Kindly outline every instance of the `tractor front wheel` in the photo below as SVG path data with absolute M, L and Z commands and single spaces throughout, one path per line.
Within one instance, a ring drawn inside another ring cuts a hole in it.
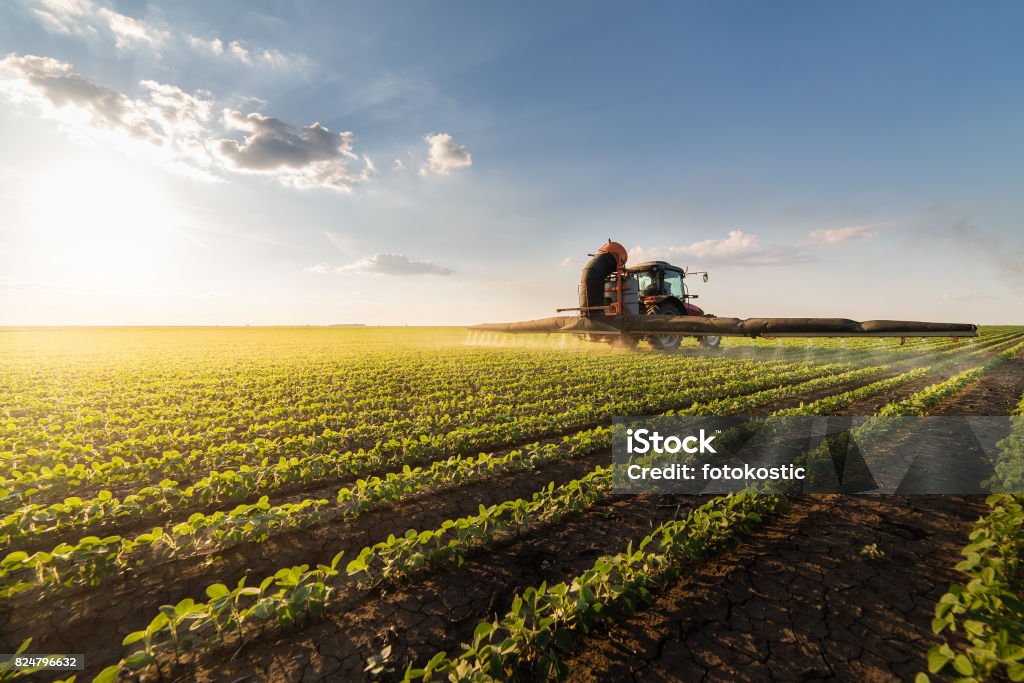
M 715 335 L 710 335 L 708 336 L 702 336 L 698 338 L 698 343 L 702 348 L 718 349 L 721 343 L 721 336 Z
M 649 344 L 655 349 L 665 351 L 678 349 L 684 335 L 674 334 L 654 334 L 647 337 Z M 665 301 L 659 304 L 652 304 L 648 306 L 646 312 L 650 314 L 679 316 L 684 314 L 675 303 Z

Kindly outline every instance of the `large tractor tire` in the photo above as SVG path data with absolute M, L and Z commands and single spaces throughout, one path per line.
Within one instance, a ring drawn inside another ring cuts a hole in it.
M 678 349 L 684 335 L 676 334 L 654 334 L 647 337 L 648 342 L 655 350 L 668 351 Z M 682 310 L 674 303 L 669 301 L 664 301 L 659 304 L 654 304 L 648 305 L 646 311 L 649 314 L 668 315 L 678 316 L 683 314 Z

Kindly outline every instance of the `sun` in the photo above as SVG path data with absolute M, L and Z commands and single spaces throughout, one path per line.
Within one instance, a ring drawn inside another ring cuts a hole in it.
M 59 267 L 62 274 L 84 281 L 96 281 L 139 276 L 166 263 L 175 243 L 177 216 L 166 193 L 152 177 L 131 167 L 110 162 L 78 162 L 58 166 L 39 173 L 33 187 L 29 220 L 32 251 L 43 254 L 48 271 Z

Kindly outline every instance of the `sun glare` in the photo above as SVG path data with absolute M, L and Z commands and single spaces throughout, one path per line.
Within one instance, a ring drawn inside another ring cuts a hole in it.
M 168 198 L 157 182 L 144 175 L 110 163 L 80 163 L 56 168 L 40 175 L 35 186 L 30 220 L 33 228 L 30 240 L 46 257 L 46 263 L 51 266 L 59 263 L 63 276 L 73 275 L 80 280 L 102 280 L 151 272 L 166 261 L 173 245 L 176 219 Z

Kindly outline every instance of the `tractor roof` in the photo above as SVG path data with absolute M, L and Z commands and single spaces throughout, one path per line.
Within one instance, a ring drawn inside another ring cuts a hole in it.
M 663 270 L 673 270 L 683 272 L 683 268 L 674 265 L 664 261 L 657 260 L 653 261 L 648 261 L 629 266 L 626 270 L 630 272 L 640 272 L 652 270 L 656 268 Z

